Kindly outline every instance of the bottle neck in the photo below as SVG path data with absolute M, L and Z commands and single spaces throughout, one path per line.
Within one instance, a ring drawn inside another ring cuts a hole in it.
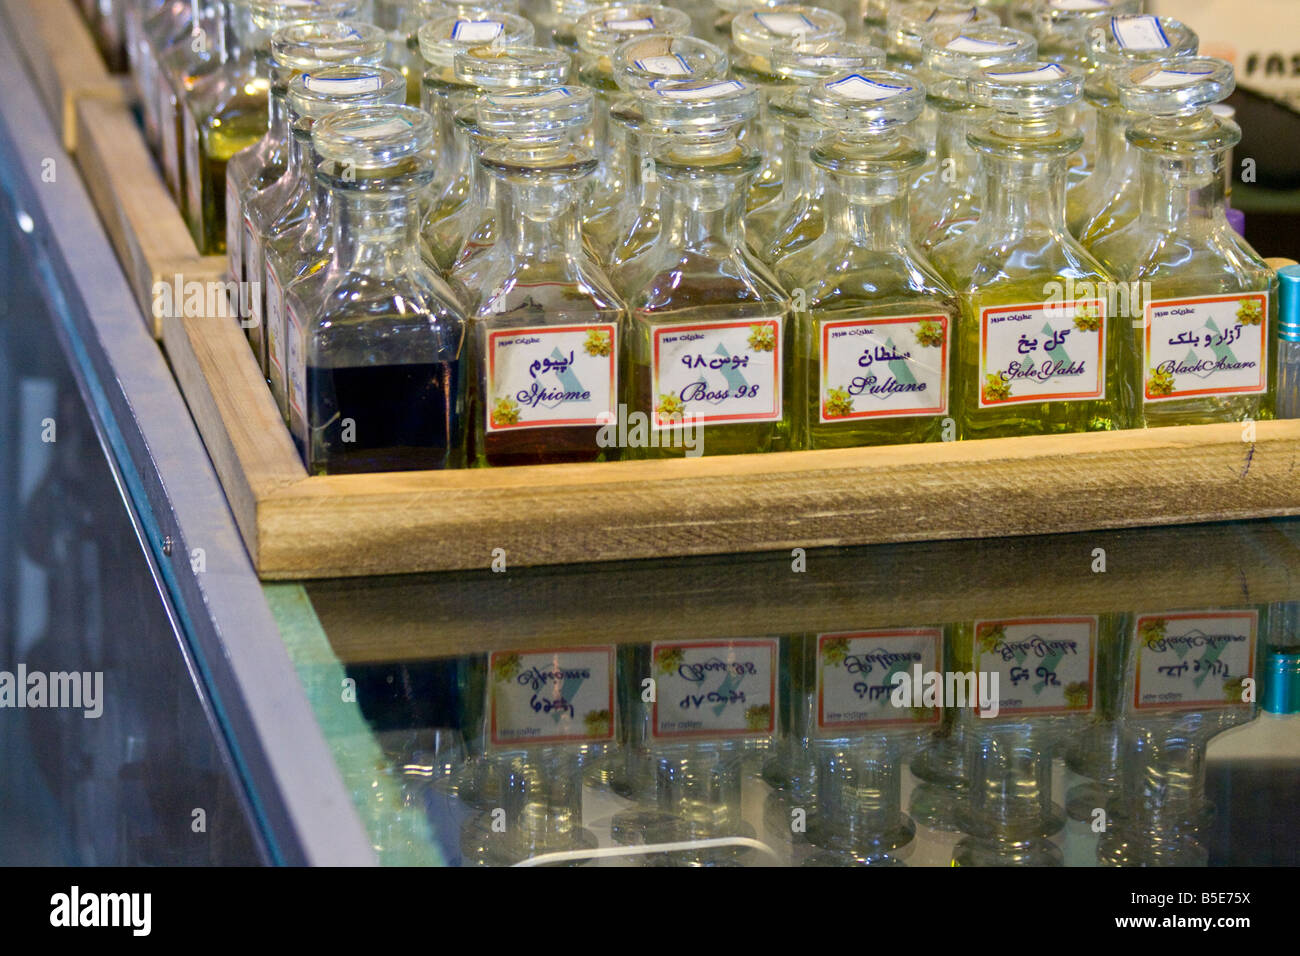
M 1229 228 L 1225 208 L 1224 166 L 1226 150 L 1194 154 L 1173 154 L 1161 151 L 1142 149 L 1140 158 L 1142 193 L 1143 220 L 1157 230 L 1183 234 L 1200 233 Z
M 909 231 L 908 191 L 906 184 L 896 175 L 874 176 L 838 171 L 830 175 L 829 206 L 831 213 L 831 226 L 839 238 L 863 249 L 892 252 L 907 244 Z
M 1126 111 L 1116 107 L 1097 108 L 1096 115 L 1096 166 L 1092 175 L 1103 177 L 1103 182 L 1122 167 L 1128 144 L 1125 139 L 1126 121 Z
M 495 183 L 497 222 L 501 243 L 515 262 L 532 264 L 576 262 L 582 255 L 579 202 L 581 197 L 580 186 L 595 163 L 585 163 L 580 173 L 567 166 L 565 171 L 540 169 L 525 170 L 529 175 L 519 176 L 520 169 L 505 170 L 498 166 L 488 166 Z
M 978 184 L 978 163 L 976 155 L 967 143 L 967 136 L 979 114 L 976 110 L 967 109 L 939 112 L 936 139 L 936 158 L 937 166 L 934 175 L 943 181 L 964 186 L 966 191 L 972 191 Z
M 280 143 L 287 143 L 291 140 L 290 121 L 286 86 L 272 80 L 268 96 L 268 139 Z
M 348 188 L 332 190 L 330 198 L 333 215 L 334 259 L 337 268 L 346 272 L 362 273 L 372 278 L 397 276 L 407 271 L 418 258 L 419 216 L 414 193 L 407 188 L 376 191 Z
M 981 223 L 992 227 L 996 233 L 1011 236 L 1046 234 L 1065 235 L 1065 202 L 1067 159 L 1061 155 L 1050 159 L 1017 157 L 987 151 L 982 158 L 985 175 L 985 203 L 981 215 Z
M 450 93 L 439 91 L 430 98 L 430 110 L 434 120 L 437 149 L 437 172 L 435 180 L 442 188 L 472 175 L 473 158 L 466 132 L 455 122 L 455 104 Z
M 811 159 L 811 151 L 823 136 L 821 130 L 809 121 L 798 119 L 789 119 L 784 123 L 783 144 L 783 165 L 782 200 L 788 202 L 812 196 L 815 190 L 817 168 Z
M 676 144 L 656 155 L 656 168 L 661 183 L 660 192 L 663 243 L 674 249 L 696 249 L 708 246 L 738 251 L 744 246 L 743 225 L 749 182 L 760 163 L 758 151 L 741 146 L 732 135 Z

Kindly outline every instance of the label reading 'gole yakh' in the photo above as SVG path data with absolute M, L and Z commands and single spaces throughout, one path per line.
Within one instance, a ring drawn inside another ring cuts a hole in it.
M 1196 396 L 1263 393 L 1267 388 L 1268 292 L 1153 301 L 1147 304 L 1144 334 L 1145 402 L 1156 402 Z
M 946 414 L 948 403 L 949 318 L 945 313 L 826 322 L 822 326 L 822 342 L 820 420 L 824 423 L 885 416 L 921 416 Z
M 904 673 L 912 680 L 918 667 L 923 674 L 937 671 L 942 647 L 942 630 L 935 628 L 925 628 L 819 634 L 817 638 L 817 731 L 820 736 L 828 736 L 844 730 L 892 724 L 937 724 L 940 718 L 939 706 L 912 706 L 912 697 L 908 697 L 906 707 L 895 706 L 895 674 Z
M 782 418 L 782 317 L 659 327 L 653 330 L 653 426 L 656 430 L 677 427 L 692 420 L 706 425 L 771 422 Z
M 1081 616 L 982 621 L 975 622 L 974 673 L 998 674 L 998 712 L 1028 714 L 1090 713 L 1094 708 L 1095 658 L 1099 619 L 1095 616 Z
M 601 742 L 613 739 L 614 683 L 614 652 L 612 646 L 562 647 L 538 652 L 501 651 L 490 653 L 487 692 L 492 746 L 566 742 Z
M 655 738 L 762 736 L 773 734 L 775 723 L 776 665 L 777 641 L 770 639 L 711 642 L 664 642 L 652 644 L 653 675 L 656 689 L 653 711 L 652 733 Z
M 1137 615 L 1134 632 L 1137 657 L 1132 704 L 1135 710 L 1202 709 L 1243 705 L 1243 682 L 1254 677 L 1255 642 L 1258 629 L 1258 612 L 1251 610 L 1145 614 Z
M 979 407 L 986 408 L 1026 402 L 1104 399 L 1105 381 L 1105 301 L 1095 299 L 991 307 L 980 310 L 980 374 Z
M 618 340 L 616 324 L 610 324 L 509 329 L 487 333 L 486 429 L 491 432 L 537 427 L 598 425 L 616 417 Z

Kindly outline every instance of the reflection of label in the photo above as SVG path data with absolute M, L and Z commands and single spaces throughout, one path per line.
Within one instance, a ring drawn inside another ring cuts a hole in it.
M 1253 293 L 1148 302 L 1144 334 L 1144 399 L 1149 402 L 1203 395 L 1261 393 L 1267 389 L 1268 293 Z
M 652 645 L 653 676 L 655 681 L 652 732 L 656 738 L 699 736 L 766 736 L 774 733 L 777 641 L 770 639 L 713 642 L 660 642 Z
M 982 621 L 975 622 L 974 673 L 998 673 L 998 713 L 1090 713 L 1094 706 L 1095 651 L 1099 618 L 1091 616 Z
M 1242 706 L 1243 680 L 1253 678 L 1258 616 L 1257 611 L 1204 611 L 1179 613 L 1141 614 L 1137 617 L 1134 634 L 1137 656 L 1134 693 L 1131 703 L 1136 710 L 1180 709 Z
M 287 332 L 287 368 L 289 405 L 292 411 L 297 413 L 306 425 L 305 350 L 305 329 L 291 301 L 285 299 L 285 312 L 289 325 Z
M 896 707 L 891 697 L 895 688 L 894 675 L 900 672 L 914 678 L 914 668 L 918 666 L 923 674 L 937 671 L 941 651 L 942 631 L 938 629 L 904 629 L 822 634 L 817 637 L 817 731 L 824 736 L 840 730 L 897 723 L 932 724 L 940 721 L 939 707 Z
M 1156 16 L 1140 16 L 1117 16 L 1111 18 L 1111 31 L 1117 45 L 1121 49 L 1145 50 L 1166 49 L 1171 45 Z
M 824 423 L 881 416 L 942 415 L 947 409 L 949 318 L 945 313 L 823 322 L 821 343 L 822 347 L 820 420 Z
M 613 739 L 614 684 L 613 679 L 614 651 L 610 646 L 560 648 L 538 652 L 497 651 L 489 655 L 487 682 L 490 741 L 493 746 L 566 742 L 603 742 Z
M 268 354 L 268 359 L 282 382 L 285 357 L 283 305 L 283 289 L 269 256 L 265 266 L 266 322 L 266 331 Z
M 226 188 L 226 233 L 228 268 L 230 280 L 238 283 L 244 280 L 242 265 L 240 237 L 241 233 L 242 215 L 238 192 L 228 176 Z M 245 297 L 242 290 L 236 293 L 240 301 Z
M 1101 399 L 1105 393 L 1105 301 L 1098 299 L 989 307 L 980 311 L 980 408 L 1023 402 Z
M 618 342 L 616 325 L 612 324 L 512 329 L 487 333 L 486 429 L 491 432 L 530 427 L 598 425 L 616 415 Z
M 199 225 L 198 231 L 200 235 L 205 235 L 206 231 L 204 224 L 208 215 L 203 206 L 203 186 L 199 158 L 201 146 L 197 127 L 192 114 L 187 107 L 181 106 L 184 117 L 184 133 L 186 189 L 190 216 L 193 222 Z
M 770 422 L 782 418 L 782 317 L 739 321 L 666 326 L 653 329 L 653 427 L 657 429 L 679 427 L 684 419 L 706 424 Z
M 657 74 L 663 76 L 674 76 L 689 75 L 694 72 L 684 58 L 676 54 L 670 54 L 647 57 L 634 61 L 633 65 L 643 72 Z

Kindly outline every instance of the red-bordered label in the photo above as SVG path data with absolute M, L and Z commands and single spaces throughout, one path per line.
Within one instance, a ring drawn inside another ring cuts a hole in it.
M 939 628 L 912 628 L 818 634 L 817 642 L 817 731 L 822 737 L 837 731 L 898 724 L 924 726 L 939 723 L 941 713 L 939 706 L 911 706 L 913 695 L 908 695 L 908 706 L 897 707 L 893 699 L 895 687 L 894 676 L 901 672 L 913 680 L 918 666 L 922 674 L 937 672 L 941 660 L 943 633 Z
M 1139 614 L 1133 627 L 1137 658 L 1132 705 L 1135 710 L 1201 709 L 1215 707 L 1245 706 L 1242 696 L 1242 681 L 1254 678 L 1255 649 L 1258 632 L 1259 613 L 1252 610 Z
M 828 321 L 822 323 L 821 346 L 820 421 L 826 423 L 889 416 L 929 416 L 946 414 L 948 407 L 948 382 L 951 321 L 945 313 Z
M 1093 298 L 1062 302 L 1030 303 L 980 309 L 980 376 L 979 407 L 984 408 L 1027 402 L 1094 400 L 1105 397 L 1105 300 Z
M 653 378 L 654 406 L 651 421 L 655 430 L 698 424 L 752 423 L 778 421 L 782 416 L 783 317 L 708 323 L 660 326 L 653 329 Z
M 1260 394 L 1267 390 L 1267 360 L 1270 325 L 1268 292 L 1151 301 L 1146 305 L 1144 337 L 1144 401 L 1155 402 L 1207 395 Z
M 654 738 L 719 737 L 769 737 L 775 730 L 777 640 L 773 639 L 700 642 L 657 642 L 652 645 L 652 666 L 656 689 L 651 731 Z
M 602 742 L 614 739 L 614 648 L 603 645 L 554 648 L 535 652 L 493 651 L 488 658 L 487 689 L 490 743 L 496 747 L 568 742 Z
M 487 332 L 486 429 L 491 432 L 528 428 L 603 424 L 616 416 L 617 395 L 618 330 L 614 323 L 501 329 Z

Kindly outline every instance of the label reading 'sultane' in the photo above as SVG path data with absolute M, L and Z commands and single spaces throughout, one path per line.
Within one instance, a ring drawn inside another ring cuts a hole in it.
M 683 423 L 716 424 L 756 423 L 778 421 L 782 415 L 782 317 L 727 322 L 664 326 L 653 329 L 653 364 L 654 430 L 680 427 Z
M 819 736 L 829 736 L 845 730 L 893 724 L 934 724 L 940 720 L 940 707 L 897 707 L 893 699 L 896 674 L 905 673 L 912 680 L 918 667 L 923 675 L 937 671 L 942 650 L 942 630 L 920 628 L 819 634 L 817 638 L 817 729 Z
M 1244 705 L 1244 681 L 1254 678 L 1255 645 L 1258 628 L 1258 612 L 1250 610 L 1138 614 L 1134 634 L 1137 657 L 1132 705 L 1135 710 L 1198 709 Z
M 974 673 L 998 674 L 998 712 L 1027 714 L 1086 713 L 1093 711 L 1095 696 L 1095 654 L 1098 632 L 1098 617 L 1082 616 L 980 621 L 975 622 Z
M 519 328 L 487 332 L 487 362 L 486 429 L 491 432 L 537 427 L 600 425 L 616 416 L 618 343 L 615 323 L 595 325 Z
M 776 666 L 777 640 L 771 639 L 704 642 L 660 642 L 652 645 L 653 676 L 655 681 L 652 733 L 655 738 L 763 736 L 772 735 L 775 725 Z
M 950 317 L 942 313 L 824 322 L 821 337 L 821 381 L 820 422 L 827 423 L 885 416 L 925 416 L 946 414 L 948 405 L 948 365 L 950 333 Z
M 1267 388 L 1268 292 L 1153 301 L 1147 304 L 1144 334 L 1144 401 L 1155 402 L 1199 396 L 1263 393 Z
M 1094 400 L 1105 398 L 1105 301 L 1098 299 L 991 307 L 980 310 L 980 379 L 979 408 L 1027 402 Z
M 564 742 L 605 742 L 613 739 L 614 683 L 614 652 L 611 646 L 563 647 L 539 652 L 498 651 L 489 655 L 488 682 L 488 704 L 490 740 L 494 747 Z

